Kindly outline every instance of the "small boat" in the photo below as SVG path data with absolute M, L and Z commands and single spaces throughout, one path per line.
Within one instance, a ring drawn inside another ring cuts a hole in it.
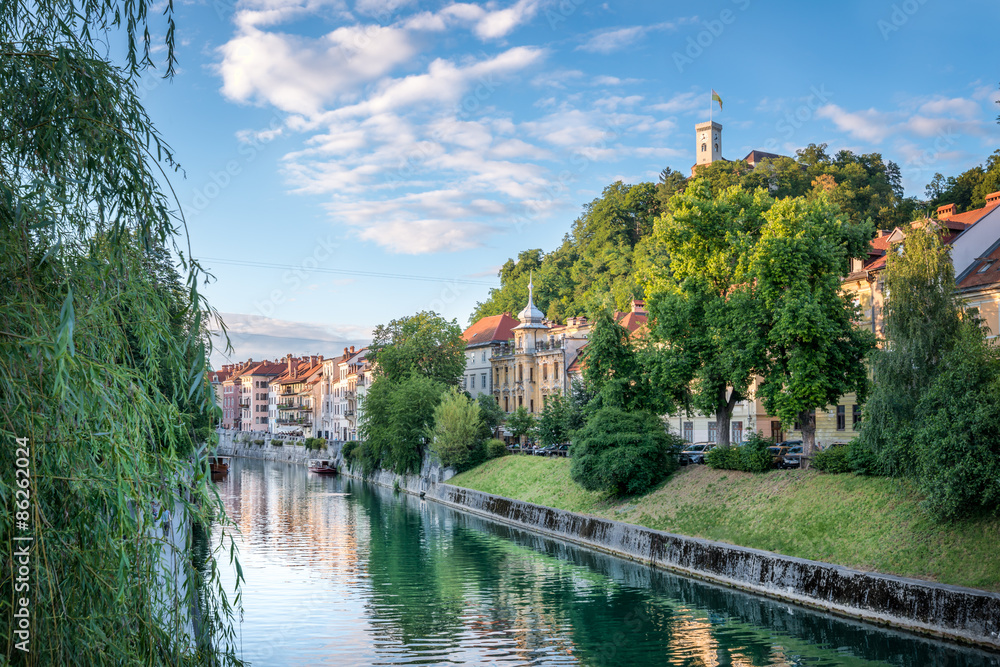
M 230 459 L 229 457 L 209 457 L 209 465 L 211 477 L 214 479 L 220 479 L 228 474 Z
M 337 470 L 333 462 L 329 460 L 323 460 L 313 459 L 308 461 L 308 468 L 310 472 L 314 472 L 323 475 L 332 475 L 337 474 Z

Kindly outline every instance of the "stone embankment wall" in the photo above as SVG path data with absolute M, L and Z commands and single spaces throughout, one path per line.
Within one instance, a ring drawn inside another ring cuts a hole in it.
M 462 510 L 690 576 L 851 617 L 1000 650 L 1000 594 L 880 574 L 857 571 L 840 566 L 663 532 L 605 519 L 563 511 L 444 484 L 428 484 L 425 497 Z
M 398 475 L 385 470 L 369 476 L 343 465 L 339 442 L 318 453 L 287 444 L 283 447 L 240 445 L 225 439 L 220 444 L 220 454 L 305 463 L 310 458 L 334 458 L 343 474 L 423 497 L 460 510 L 553 537 L 690 576 L 849 617 L 1000 650 L 1000 594 L 880 574 L 861 572 L 840 566 L 663 532 L 605 519 L 573 513 L 444 484 L 455 472 L 426 460 L 419 475 Z

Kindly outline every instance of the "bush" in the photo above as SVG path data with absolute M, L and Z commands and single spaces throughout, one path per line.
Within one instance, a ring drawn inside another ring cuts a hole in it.
M 729 446 L 715 447 L 706 454 L 705 458 L 706 464 L 713 468 L 751 472 L 765 472 L 773 468 L 772 457 L 768 447 L 772 445 L 771 441 L 758 432 L 751 435 L 749 439 L 739 446 Z
M 282 441 L 279 439 L 272 439 L 271 441 L 271 445 L 274 446 L 282 446 Z
M 263 446 L 266 442 L 262 439 L 258 439 L 253 441 L 253 445 L 254 444 L 258 446 Z
M 574 481 L 589 490 L 604 491 L 613 495 L 633 495 L 647 492 L 677 469 L 676 453 L 681 450 L 683 443 L 679 437 L 668 433 L 659 417 L 647 412 L 625 412 L 615 407 L 605 407 L 595 413 L 586 426 L 575 433 L 571 471 Z
M 433 440 L 430 448 L 444 466 L 453 467 L 461 472 L 480 463 L 484 457 L 483 442 L 479 437 L 482 423 L 479 403 L 472 401 L 457 388 L 453 387 L 449 392 L 445 393 L 434 412 Z
M 486 446 L 487 458 L 491 459 L 500 457 L 507 454 L 507 450 L 505 442 L 499 439 L 491 439 L 487 441 Z
M 352 453 L 353 454 L 360 443 L 357 441 L 351 440 L 353 441 L 347 441 L 343 446 L 341 451 L 344 459 L 346 460 L 352 457 Z
M 815 453 L 813 457 L 812 466 L 818 470 L 831 473 L 846 473 L 852 471 L 850 452 L 851 447 L 843 446 L 831 447 Z

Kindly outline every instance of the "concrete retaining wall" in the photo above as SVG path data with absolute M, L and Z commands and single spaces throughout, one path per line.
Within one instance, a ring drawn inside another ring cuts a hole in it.
M 1000 595 L 888 575 L 862 572 L 830 564 L 667 533 L 620 522 L 567 512 L 444 484 L 429 484 L 425 496 L 449 506 L 679 573 L 850 617 L 1000 650 Z

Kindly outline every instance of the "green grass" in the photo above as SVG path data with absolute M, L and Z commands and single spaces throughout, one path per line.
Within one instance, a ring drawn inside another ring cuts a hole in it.
M 647 496 L 612 501 L 597 493 L 585 491 L 570 479 L 568 460 L 506 455 L 448 480 L 451 484 L 552 507 L 608 518 L 666 531 L 863 569 L 1000 592 L 1000 517 L 992 517 L 947 524 L 934 523 L 919 506 L 920 497 L 906 481 L 794 470 L 775 471 L 760 475 L 693 466 L 683 469 Z

